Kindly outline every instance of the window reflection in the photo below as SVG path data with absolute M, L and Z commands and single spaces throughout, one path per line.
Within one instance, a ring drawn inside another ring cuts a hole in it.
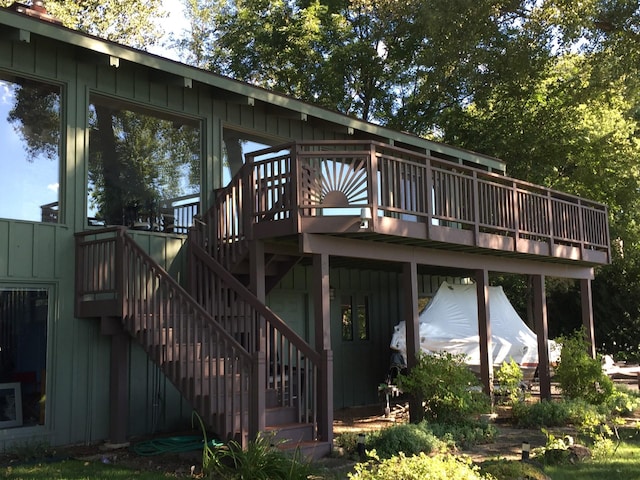
M 113 99 L 93 95 L 91 99 L 89 118 L 90 131 L 88 185 L 88 217 L 90 225 L 125 225 L 135 229 L 185 233 L 197 213 L 200 199 L 201 143 L 199 121 L 138 107 Z
M 61 122 L 61 87 L 7 74 L 0 72 L 0 144 L 2 148 L 0 155 L 0 163 L 3 173 L 0 178 L 0 217 L 14 219 L 33 221 L 58 222 L 58 202 L 60 162 Z

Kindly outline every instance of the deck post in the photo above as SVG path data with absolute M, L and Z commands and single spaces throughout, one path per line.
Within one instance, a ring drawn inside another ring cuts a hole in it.
M 315 348 L 322 356 L 318 382 L 317 400 L 318 408 L 318 438 L 331 444 L 333 438 L 333 353 L 331 349 L 330 308 L 330 279 L 329 254 L 313 254 L 313 293 L 315 340 Z
M 596 358 L 594 324 L 593 314 L 592 291 L 592 284 L 590 279 L 580 279 L 581 305 L 582 321 L 585 331 L 586 339 L 589 343 L 589 353 L 592 358 Z
M 109 440 L 111 444 L 123 444 L 127 442 L 127 428 L 129 421 L 129 336 L 122 327 L 120 319 L 113 317 L 102 317 L 101 322 L 101 332 L 111 337 L 110 360 L 110 374 L 109 407 L 110 411 L 109 432 Z
M 406 326 L 407 366 L 409 370 L 418 364 L 418 357 L 420 352 L 419 325 L 417 264 L 416 262 L 406 262 L 402 264 L 402 277 L 401 281 L 402 295 L 403 316 Z M 409 404 L 410 421 L 413 423 L 419 423 L 424 417 L 424 412 L 421 399 L 411 397 Z
M 255 338 L 252 342 L 252 348 L 256 349 L 253 360 L 252 391 L 251 397 L 249 434 L 252 441 L 258 433 L 264 431 L 266 426 L 266 391 L 267 365 L 271 363 L 266 357 L 267 347 L 267 339 L 266 322 L 264 317 L 258 316 L 254 332 Z M 250 283 L 249 288 L 262 303 L 266 302 L 265 281 L 265 268 L 264 245 L 262 241 L 252 240 L 249 245 L 250 267 Z
M 480 374 L 484 392 L 488 395 L 493 403 L 493 363 L 491 339 L 491 331 L 489 301 L 489 287 L 488 270 L 484 269 L 475 271 L 478 318 L 479 345 L 480 357 Z
M 551 387 L 549 365 L 548 342 L 547 307 L 546 303 L 545 280 L 545 275 L 532 275 L 533 291 L 534 318 L 538 343 L 538 371 L 540 386 L 540 399 L 551 400 Z

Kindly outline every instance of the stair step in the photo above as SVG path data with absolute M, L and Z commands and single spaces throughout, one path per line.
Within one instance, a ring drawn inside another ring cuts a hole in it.
M 283 424 L 288 424 L 295 423 L 297 419 L 297 408 L 292 406 L 288 407 L 274 407 L 265 409 L 265 422 L 267 426 L 275 426 Z
M 282 424 L 275 426 L 269 426 L 265 427 L 265 432 L 271 434 L 276 444 L 280 441 L 284 441 L 298 443 L 312 441 L 313 439 L 313 425 L 309 423 L 291 423 L 289 424 Z
M 278 445 L 278 448 L 282 451 L 301 456 L 304 460 L 311 461 L 318 460 L 328 456 L 331 452 L 332 446 L 330 442 L 317 441 L 299 442 L 288 441 Z
M 201 361 L 206 360 L 210 353 L 211 348 L 201 343 L 189 344 L 184 343 L 166 346 L 156 344 L 148 346 L 151 352 L 160 364 L 178 361 L 176 362 Z M 207 361 L 203 363 L 209 363 Z

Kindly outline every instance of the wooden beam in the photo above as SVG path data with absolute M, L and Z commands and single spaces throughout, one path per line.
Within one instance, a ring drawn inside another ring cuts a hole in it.
M 593 267 L 582 265 L 575 265 L 564 263 L 557 263 L 494 255 L 478 254 L 440 249 L 418 247 L 379 242 L 363 241 L 319 234 L 301 234 L 300 239 L 300 248 L 303 253 L 310 254 L 324 254 L 333 255 L 338 254 L 345 257 L 359 258 L 402 263 L 407 262 L 415 262 L 420 265 L 427 265 L 470 270 L 486 269 L 490 271 L 498 272 L 535 275 L 544 275 L 562 278 L 583 279 L 594 279 Z
M 538 371 L 540 386 L 540 399 L 551 400 L 551 391 L 548 346 L 548 335 L 547 312 L 545 286 L 545 277 L 542 275 L 535 275 L 532 277 L 533 289 L 534 319 L 538 344 Z
M 110 368 L 110 398 L 109 407 L 110 411 L 109 432 L 109 442 L 115 445 L 127 443 L 127 439 L 129 420 L 129 344 L 130 338 L 128 334 L 121 328 L 119 332 L 111 335 Z
M 418 307 L 418 289 L 417 266 L 416 262 L 407 262 L 402 264 L 402 274 L 401 278 L 402 294 L 402 306 L 403 316 L 406 326 L 407 366 L 409 370 L 417 365 L 420 351 L 419 314 Z M 411 398 L 409 402 L 409 409 L 410 419 L 412 423 L 419 423 L 424 417 L 424 411 L 422 405 L 422 399 L 416 398 Z
M 325 254 L 313 255 L 313 264 L 312 268 L 314 315 L 315 339 L 316 350 L 321 354 L 321 362 L 317 397 L 318 407 L 318 435 L 322 440 L 331 442 L 333 438 L 333 354 L 331 348 L 330 309 L 330 277 L 329 256 Z
M 478 316 L 479 347 L 480 353 L 480 373 L 484 391 L 491 399 L 493 404 L 493 366 L 489 301 L 489 286 L 488 269 L 475 270 L 476 291 Z
M 581 304 L 582 321 L 586 335 L 586 339 L 589 343 L 589 353 L 592 358 L 596 358 L 594 323 L 593 313 L 592 292 L 592 285 L 591 280 L 587 279 L 580 280 Z

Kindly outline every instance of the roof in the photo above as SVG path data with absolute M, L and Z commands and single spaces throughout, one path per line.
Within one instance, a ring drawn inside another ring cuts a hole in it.
M 32 34 L 110 57 L 112 63 L 129 62 L 140 65 L 182 78 L 185 85 L 198 84 L 244 96 L 251 105 L 259 102 L 280 107 L 299 114 L 309 119 L 314 118 L 344 127 L 348 131 L 358 131 L 384 139 L 390 143 L 423 150 L 428 154 L 436 154 L 462 162 L 485 166 L 492 170 L 502 172 L 506 170 L 504 162 L 500 159 L 433 141 L 408 133 L 395 130 L 362 120 L 247 83 L 134 48 L 68 28 L 46 19 L 40 19 L 26 12 L 20 13 L 8 8 L 0 8 L 0 26 L 4 25 L 19 32 L 19 38 L 28 42 Z

